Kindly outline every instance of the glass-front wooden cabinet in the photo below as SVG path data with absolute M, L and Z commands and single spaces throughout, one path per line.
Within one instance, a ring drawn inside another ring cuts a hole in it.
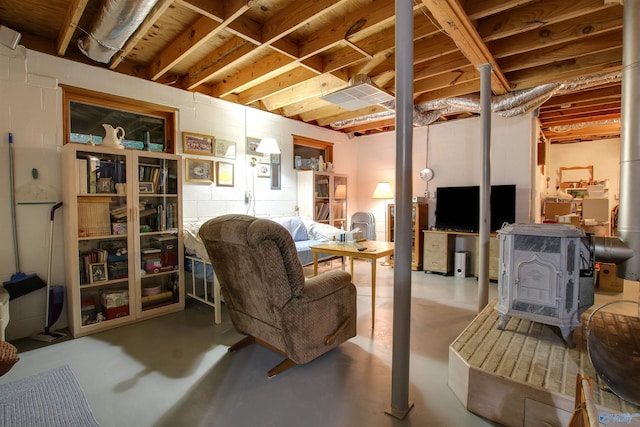
M 175 153 L 175 109 L 140 101 L 63 85 L 64 143 L 83 143 L 89 145 L 101 145 L 106 132 L 104 125 L 108 125 L 115 129 L 121 128 L 117 135 L 121 138 L 121 144 L 130 149 L 157 152 Z
M 348 181 L 346 175 L 327 172 L 320 172 L 312 170 L 297 171 L 297 199 L 300 215 L 314 220 L 315 221 L 332 225 L 338 228 L 348 229 L 347 202 Z
M 411 233 L 412 245 L 412 257 L 411 270 L 423 270 L 423 244 L 424 240 L 423 231 L 427 229 L 428 213 L 427 214 L 428 205 L 425 203 L 412 203 L 412 229 Z M 388 204 L 387 237 L 388 241 L 395 242 L 395 204 Z M 393 255 L 388 261 L 393 265 Z
M 63 212 L 65 228 L 65 265 L 70 329 L 74 338 L 146 318 L 184 309 L 184 291 L 182 283 L 181 188 L 181 158 L 177 155 L 70 143 L 63 147 L 62 165 L 63 175 Z

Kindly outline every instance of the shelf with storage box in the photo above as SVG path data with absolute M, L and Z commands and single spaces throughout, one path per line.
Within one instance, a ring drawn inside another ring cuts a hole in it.
M 320 172 L 312 170 L 297 171 L 297 201 L 300 215 L 304 217 L 312 218 L 314 221 L 332 225 L 338 228 L 343 227 L 347 230 L 347 197 L 348 181 L 346 175 L 328 172 Z
M 181 269 L 182 240 L 179 227 L 181 214 L 181 157 L 169 154 L 77 144 L 66 144 L 63 149 L 63 201 L 64 205 L 66 282 L 69 296 L 69 322 L 72 335 L 78 337 L 146 318 L 165 314 L 185 308 Z
M 411 234 L 412 244 L 412 255 L 411 270 L 423 270 L 423 248 L 424 236 L 423 231 L 427 229 L 428 213 L 428 205 L 425 203 L 412 203 L 412 230 Z M 387 240 L 391 242 L 395 241 L 395 205 L 390 203 L 387 207 Z M 393 266 L 393 255 L 389 259 L 389 263 Z

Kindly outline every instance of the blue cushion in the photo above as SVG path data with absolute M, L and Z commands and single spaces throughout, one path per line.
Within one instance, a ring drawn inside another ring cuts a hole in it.
M 306 227 L 301 219 L 297 217 L 284 217 L 282 218 L 269 218 L 272 220 L 280 224 L 286 228 L 289 232 L 294 240 L 295 241 L 303 241 L 309 239 Z

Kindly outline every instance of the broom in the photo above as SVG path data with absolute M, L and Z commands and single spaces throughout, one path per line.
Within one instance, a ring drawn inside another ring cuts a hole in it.
M 53 236 L 55 212 L 58 208 L 62 207 L 63 203 L 59 202 L 52 207 L 50 213 L 49 255 L 48 259 L 47 280 L 45 327 L 43 333 L 32 335 L 31 338 L 39 341 L 48 342 L 53 342 L 66 336 L 63 332 L 52 332 L 50 328 L 56 321 L 61 313 L 64 300 L 64 286 L 59 285 L 51 286 L 52 254 L 53 256 Z
M 9 132 L 8 137 L 10 153 L 9 158 L 10 192 L 11 215 L 13 234 L 13 242 L 15 257 L 14 255 L 16 269 L 16 273 L 11 276 L 10 280 L 3 282 L 4 287 L 8 291 L 10 300 L 15 299 L 21 296 L 46 286 L 45 282 L 35 274 L 27 274 L 20 272 L 18 244 L 16 225 L 15 200 L 14 187 L 13 156 L 13 135 Z

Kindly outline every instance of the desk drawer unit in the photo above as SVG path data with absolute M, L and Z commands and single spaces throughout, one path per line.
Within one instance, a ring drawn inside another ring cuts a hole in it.
M 440 232 L 426 231 L 424 235 L 423 267 L 424 271 L 436 272 L 446 274 L 450 273 L 453 268 L 453 257 L 452 250 L 454 243 L 454 236 L 444 232 Z

